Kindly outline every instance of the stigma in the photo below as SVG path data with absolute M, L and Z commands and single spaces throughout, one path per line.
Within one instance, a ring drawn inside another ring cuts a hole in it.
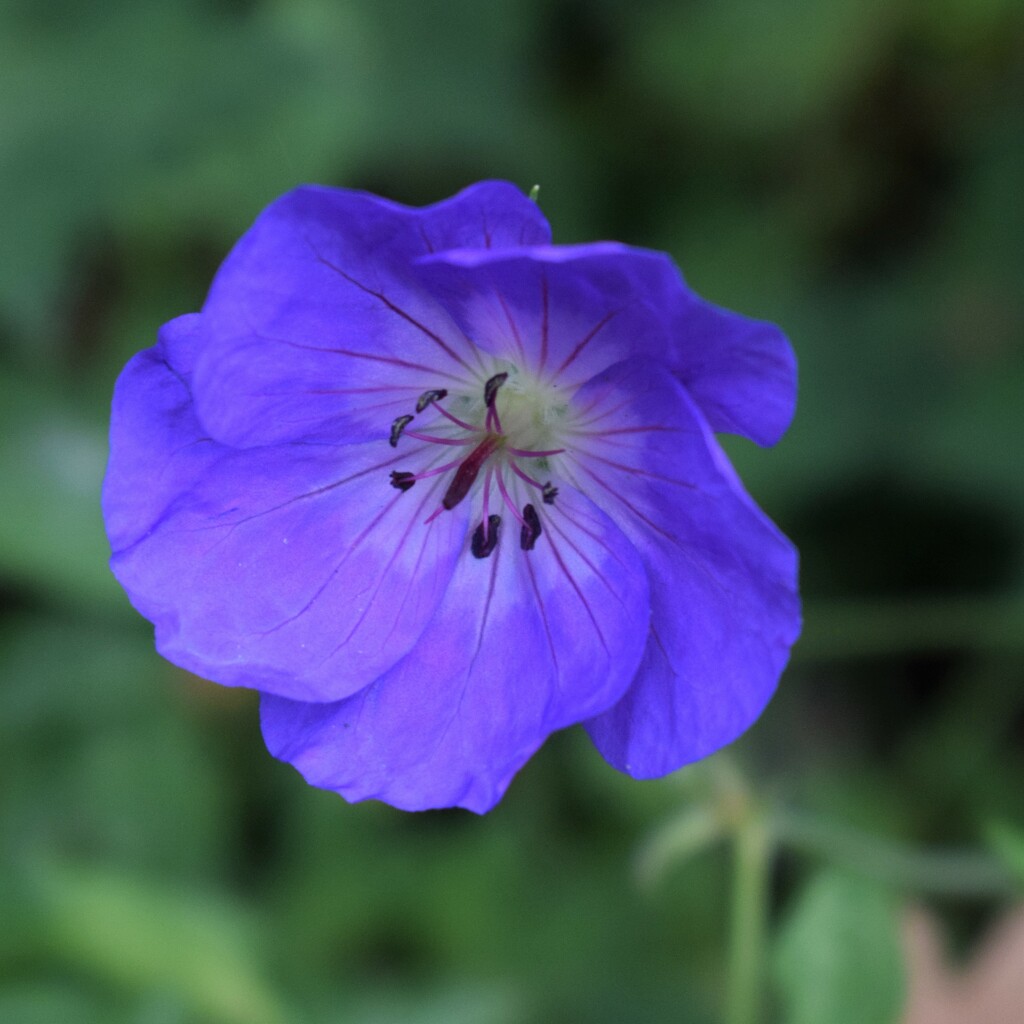
M 505 370 L 488 378 L 482 387 L 482 402 L 464 396 L 461 403 L 469 408 L 461 418 L 441 404 L 448 396 L 447 389 L 430 389 L 421 394 L 415 404 L 415 412 L 398 416 L 391 424 L 388 438 L 390 446 L 396 449 L 401 438 L 410 438 L 438 448 L 468 448 L 466 455 L 420 471 L 395 470 L 390 473 L 390 486 L 405 493 L 422 479 L 446 476 L 448 481 L 437 508 L 426 518 L 427 524 L 479 492 L 481 509 L 479 522 L 471 536 L 470 551 L 476 559 L 486 559 L 498 547 L 502 517 L 491 508 L 503 508 L 520 526 L 520 550 L 531 552 L 543 532 L 541 517 L 534 502 L 528 501 L 520 508 L 512 494 L 527 487 L 539 497 L 541 506 L 553 506 L 559 490 L 551 481 L 535 479 L 533 465 L 548 470 L 551 458 L 562 454 L 566 449 L 545 444 L 553 439 L 545 435 L 543 403 L 507 403 L 499 410 L 500 394 L 510 375 Z M 427 409 L 435 414 L 430 433 L 409 427 Z M 507 422 L 501 421 L 504 410 Z

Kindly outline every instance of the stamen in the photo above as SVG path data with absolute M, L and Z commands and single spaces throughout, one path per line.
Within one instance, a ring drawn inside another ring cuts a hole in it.
M 440 503 L 423 523 L 429 524 L 445 511 L 454 509 L 473 489 L 481 471 L 486 471 L 482 488 L 482 517 L 471 536 L 470 549 L 475 558 L 482 559 L 491 555 L 498 544 L 502 516 L 489 511 L 496 504 L 504 504 L 510 514 L 520 525 L 520 546 L 525 551 L 533 550 L 543 531 L 541 519 L 534 504 L 523 505 L 521 513 L 506 485 L 503 469 L 507 468 L 526 484 L 538 491 L 544 504 L 553 506 L 559 490 L 549 480 L 542 483 L 517 465 L 517 459 L 543 459 L 566 452 L 564 448 L 546 450 L 513 448 L 503 429 L 496 402 L 498 392 L 508 379 L 509 373 L 501 371 L 484 382 L 484 401 L 486 412 L 483 423 L 470 423 L 452 414 L 440 403 L 450 393 L 445 388 L 432 388 L 420 394 L 415 405 L 417 415 L 432 406 L 451 423 L 466 431 L 468 435 L 444 436 L 406 428 L 417 416 L 412 414 L 399 416 L 391 424 L 389 443 L 394 449 L 403 435 L 427 444 L 472 448 L 463 458 L 419 472 L 395 471 L 390 472 L 390 485 L 403 492 L 412 488 L 419 480 L 455 470 Z M 549 469 L 546 460 L 537 464 L 539 470 Z M 496 485 L 498 494 L 492 496 L 492 484 Z M 491 456 L 506 452 L 494 462 Z
M 439 404 L 435 405 L 436 410 L 449 420 L 458 426 L 466 430 L 479 433 L 481 428 L 473 425 L 455 416 Z
M 420 413 L 430 405 L 446 397 L 449 392 L 445 389 L 432 389 L 421 394 L 416 403 L 416 412 Z
M 532 504 L 526 504 L 523 509 L 523 520 L 520 535 L 520 546 L 525 551 L 533 550 L 536 540 L 540 537 L 542 530 L 540 520 L 535 508 Z
M 492 514 L 478 525 L 474 531 L 471 541 L 471 552 L 473 556 L 479 559 L 488 557 L 496 547 L 498 541 L 501 518 L 498 514 Z
M 442 474 L 461 465 L 462 464 L 457 460 L 417 473 L 405 471 L 391 471 L 391 485 L 401 490 L 408 490 L 419 480 L 428 478 Z
M 396 418 L 391 425 L 390 432 L 389 443 L 392 448 L 396 448 L 399 439 L 405 428 L 415 417 L 411 414 L 407 414 Z
M 438 505 L 438 507 L 423 521 L 423 525 L 428 525 L 434 521 L 439 515 L 445 511 L 444 507 L 442 505 Z
M 459 466 L 442 500 L 443 508 L 450 510 L 465 498 L 484 463 L 503 444 L 503 437 L 490 433 L 469 455 Z
M 425 470 L 415 474 L 411 474 L 414 480 L 418 480 L 435 476 L 446 472 L 457 467 L 461 464 L 459 460 L 455 460 L 439 466 L 437 466 L 429 470 Z
M 526 482 L 542 492 L 542 499 L 545 504 L 553 505 L 558 493 L 558 488 L 552 485 L 550 481 L 542 483 L 525 473 L 514 461 L 510 461 L 509 465 L 513 472 Z
M 488 520 L 490 505 L 490 497 L 492 480 L 494 475 L 494 470 L 493 466 L 488 466 L 485 476 L 483 487 L 482 504 L 482 517 L 484 521 Z
M 499 467 L 495 474 L 495 476 L 502 499 L 505 505 L 509 510 L 515 519 L 522 524 L 524 521 L 505 485 L 503 475 Z
M 514 448 L 510 446 L 506 450 L 510 453 L 519 457 L 534 458 L 540 458 L 564 453 L 567 449 L 563 448 L 550 450 L 529 450 Z
M 454 438 L 445 438 L 421 433 L 417 431 L 407 431 L 405 436 L 426 442 L 450 446 L 468 446 L 477 443 L 473 438 L 460 439 Z
M 496 396 L 499 389 L 508 377 L 508 373 L 503 372 L 493 376 L 486 381 L 484 391 L 485 404 L 487 411 L 485 422 L 486 430 L 498 433 L 503 433 L 502 427 L 496 404 Z
M 390 482 L 393 487 L 403 492 L 407 491 L 413 487 L 416 481 L 416 477 L 413 473 L 406 471 L 392 471 L 390 475 Z
M 485 429 L 490 432 L 501 434 L 504 433 L 496 404 L 492 404 L 487 410 L 485 421 Z
M 541 482 L 531 477 L 522 470 L 519 467 L 514 461 L 510 461 L 509 466 L 513 472 L 530 485 L 540 490 L 543 486 Z
M 490 409 L 494 406 L 495 397 L 499 389 L 508 378 L 508 372 L 503 372 L 493 376 L 486 381 L 484 388 L 484 398 L 486 407 Z

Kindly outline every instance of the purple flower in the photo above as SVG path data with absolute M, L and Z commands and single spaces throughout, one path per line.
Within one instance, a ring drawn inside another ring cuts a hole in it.
M 745 493 L 712 433 L 727 430 L 772 445 L 789 425 L 796 395 L 792 350 L 776 327 L 712 307 L 689 291 L 668 256 L 611 243 L 555 247 L 537 206 L 509 184 L 484 181 L 437 205 L 414 210 L 363 193 L 303 187 L 272 203 L 226 258 L 201 312 L 165 324 L 156 346 L 133 357 L 115 388 L 104 508 L 114 571 L 137 609 L 155 624 L 158 650 L 173 663 L 220 683 L 259 689 L 264 736 L 273 755 L 293 763 L 311 783 L 355 800 L 377 798 L 407 810 L 458 805 L 482 812 L 496 804 L 515 773 L 551 732 L 581 721 L 608 762 L 637 778 L 660 776 L 728 744 L 753 722 L 771 696 L 799 629 L 795 551 Z

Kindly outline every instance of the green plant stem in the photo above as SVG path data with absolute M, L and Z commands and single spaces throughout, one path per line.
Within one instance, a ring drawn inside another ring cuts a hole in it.
M 883 839 L 850 827 L 796 812 L 782 811 L 773 816 L 772 829 L 779 843 L 804 852 L 822 856 L 835 864 L 888 884 L 922 893 L 968 898 L 1006 896 L 1014 891 L 1014 880 L 996 859 L 981 853 L 953 850 L 923 850 L 906 844 Z
M 722 838 L 726 832 L 726 824 L 712 808 L 704 805 L 698 805 L 672 819 L 652 834 L 639 850 L 636 860 L 636 875 L 641 885 L 651 885 L 658 881 L 670 866 L 677 867 Z
M 752 807 L 737 824 L 734 842 L 734 871 L 726 1012 L 726 1024 L 756 1024 L 760 1016 L 767 912 L 768 882 L 772 845 L 762 814 Z

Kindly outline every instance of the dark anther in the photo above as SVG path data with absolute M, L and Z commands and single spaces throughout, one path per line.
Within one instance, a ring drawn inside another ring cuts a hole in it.
M 418 399 L 416 405 L 416 412 L 420 413 L 430 405 L 437 401 L 439 401 L 446 397 L 448 393 L 446 389 L 434 389 L 424 392 Z
M 485 382 L 484 393 L 485 404 L 487 408 L 493 407 L 494 401 L 498 390 L 508 378 L 508 372 L 503 372 L 493 376 Z
M 545 504 L 553 505 L 558 494 L 558 488 L 553 486 L 550 482 L 543 483 L 542 492 L 542 499 Z
M 540 536 L 542 532 L 541 524 L 535 508 L 532 504 L 526 504 L 523 510 L 523 522 L 520 535 L 520 545 L 522 549 L 528 551 L 533 549 L 536 541 Z
M 486 531 L 483 520 L 475 529 L 471 539 L 471 553 L 478 559 L 486 558 L 492 553 L 498 541 L 499 529 L 502 518 L 496 514 L 491 514 L 488 518 Z
M 390 475 L 390 482 L 392 486 L 401 491 L 407 491 L 413 487 L 416 481 L 413 473 L 406 471 L 392 471 Z
M 415 418 L 410 414 L 397 417 L 391 424 L 389 442 L 390 446 L 395 448 L 402 433 L 407 425 Z

